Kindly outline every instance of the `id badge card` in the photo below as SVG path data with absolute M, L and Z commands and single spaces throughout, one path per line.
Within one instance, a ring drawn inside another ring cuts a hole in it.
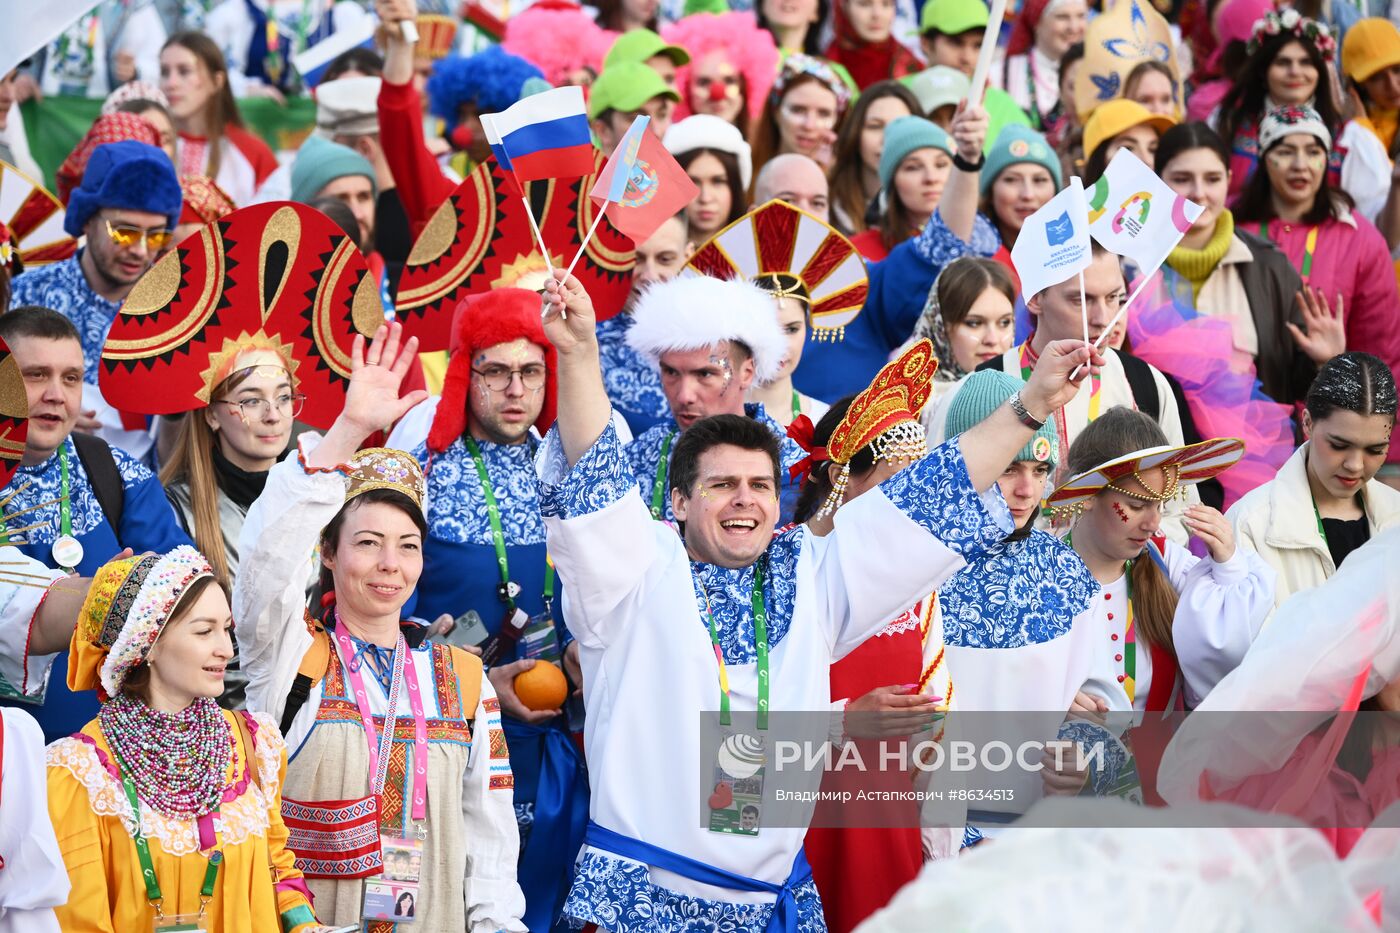
M 155 919 L 153 923 L 153 933 L 207 933 L 204 917 L 197 913 L 167 915 Z
M 421 881 L 423 853 L 423 840 L 419 838 L 380 835 L 381 849 L 383 857 L 383 870 L 379 880 L 417 884 Z
M 519 657 L 559 663 L 563 660 L 559 645 L 559 640 L 551 613 L 547 610 L 539 614 L 530 617 L 525 626 L 519 641 Z
M 761 825 L 765 771 L 765 751 L 763 741 L 754 735 L 737 734 L 728 737 L 721 743 L 713 771 L 713 789 L 708 801 L 710 810 L 708 830 L 717 833 L 751 836 L 757 836 Z
M 416 923 L 416 913 L 420 890 L 418 884 L 388 880 L 382 877 L 365 881 L 362 917 L 367 920 L 392 922 L 398 924 Z

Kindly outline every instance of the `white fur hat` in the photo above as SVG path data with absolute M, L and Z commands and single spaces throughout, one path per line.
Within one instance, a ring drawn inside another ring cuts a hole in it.
M 779 373 L 786 351 L 786 342 L 777 321 L 777 305 L 773 295 L 748 282 L 685 274 L 650 287 L 640 295 L 633 312 L 634 324 L 627 332 L 627 344 L 655 364 L 664 352 L 701 349 L 727 341 L 741 341 L 753 353 L 756 383 L 768 383 Z

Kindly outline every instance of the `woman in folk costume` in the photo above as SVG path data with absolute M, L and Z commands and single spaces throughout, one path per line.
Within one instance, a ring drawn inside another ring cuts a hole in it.
M 922 341 L 882 369 L 865 393 L 837 402 L 814 427 L 804 415 L 789 426 L 789 433 L 809 452 L 802 468 L 804 482 L 795 517 L 819 537 L 831 533 L 838 508 L 897 473 L 928 449 L 917 417 L 931 391 L 932 378 L 938 364 L 929 341 Z M 941 723 L 922 735 L 950 707 L 954 690 L 944 653 L 934 594 L 924 597 L 831 667 L 831 692 L 834 710 L 867 715 L 846 720 L 846 734 L 867 738 L 909 736 L 936 741 L 943 737 Z M 820 808 L 804 844 L 830 930 L 851 931 L 916 876 L 925 858 L 952 855 L 962 840 L 963 827 L 919 829 L 918 808 L 911 806 L 907 825 L 882 828 L 862 828 L 823 822 Z M 879 726 L 895 730 L 868 736 L 859 724 L 875 725 L 871 713 L 880 713 Z M 913 776 L 897 771 L 893 778 L 904 777 L 906 791 Z
M 320 929 L 301 872 L 296 868 L 281 815 L 281 793 L 286 771 L 286 746 L 270 715 L 221 711 L 214 700 L 222 692 L 225 666 L 233 654 L 229 602 L 207 562 L 192 548 L 183 545 L 167 553 L 118 558 L 98 569 L 72 638 L 68 684 L 73 690 L 96 690 L 103 702 L 98 716 L 74 736 L 56 741 L 47 752 L 49 809 L 72 886 L 68 901 L 56 911 L 62 929 L 121 932 L 142 929 L 304 933 Z
M 1028 0 L 1014 21 L 1001 76 L 1003 87 L 1021 109 L 1030 117 L 1032 127 L 1043 132 L 1058 120 L 1060 100 L 1060 60 L 1071 46 L 1084 40 L 1087 23 L 1087 6 L 1084 0 Z
M 897 20 L 895 0 L 836 0 L 833 9 L 833 39 L 826 49 L 825 58 L 846 68 L 858 89 L 862 90 L 880 81 L 903 78 L 922 70 L 922 62 L 892 35 Z
M 797 391 L 792 380 L 807 341 L 841 340 L 846 326 L 859 314 L 869 288 L 865 265 L 850 241 L 828 224 L 780 200 L 773 200 L 749 212 L 705 243 L 687 263 L 687 269 L 715 278 L 747 280 L 775 297 L 778 321 L 788 348 L 776 376 L 749 389 L 748 401 L 760 403 L 773 419 L 785 427 L 804 414 L 809 420 L 820 419 L 827 409 L 825 403 Z
M 332 221 L 310 207 L 271 202 L 229 214 L 221 225 L 207 225 L 159 260 L 135 286 L 111 326 L 98 373 L 104 395 L 122 410 L 144 415 L 178 416 L 173 447 L 168 452 L 161 480 L 180 520 L 225 587 L 232 587 L 239 567 L 239 534 L 249 508 L 264 488 L 269 471 L 286 450 L 295 419 L 319 429 L 328 428 L 340 410 L 350 373 L 350 349 L 356 333 L 372 334 L 383 318 L 377 290 L 362 255 Z M 222 702 L 231 709 L 242 706 L 246 679 L 235 655 Z M 285 569 L 288 577 L 307 583 L 312 573 L 306 557 Z
M 933 401 L 953 390 L 959 381 L 985 362 L 1002 355 L 1014 346 L 1017 289 L 1006 266 L 993 260 L 975 256 L 964 256 L 946 265 L 934 283 L 911 340 L 930 339 L 941 362 L 933 384 Z M 922 418 L 927 428 L 932 406 L 926 406 Z
M 249 204 L 260 185 L 278 168 L 277 159 L 266 143 L 244 127 L 230 84 L 230 71 L 220 47 L 208 36 L 199 32 L 180 32 L 170 37 L 161 50 L 161 90 L 169 101 L 170 112 L 178 132 L 176 174 L 210 176 L 238 204 Z
M 399 398 L 398 389 L 417 351 L 416 339 L 401 343 L 401 326 L 380 327 L 368 346 L 357 336 L 344 408 L 323 438 L 303 434 L 299 451 L 270 470 L 265 490 L 250 510 L 240 538 L 241 567 L 234 596 L 250 706 L 272 713 L 297 751 L 289 765 L 284 811 L 291 842 L 323 916 L 343 925 L 368 920 L 370 933 L 388 933 L 394 899 L 407 889 L 414 894 L 416 920 L 424 930 L 522 931 L 523 898 L 514 878 L 519 839 L 512 802 L 513 783 L 496 698 L 477 658 L 461 649 L 426 642 L 424 628 L 403 621 L 402 608 L 414 591 L 423 567 L 425 481 L 416 460 L 401 451 L 359 447 L 370 434 L 423 399 L 423 391 Z M 317 618 L 307 615 L 301 576 L 286 571 L 304 562 L 320 542 L 323 607 Z
M 1297 818 L 1322 831 L 1340 855 L 1346 855 L 1382 812 L 1400 800 L 1400 579 L 1394 572 L 1400 556 L 1400 532 L 1392 528 L 1355 553 L 1329 581 L 1287 600 L 1238 666 L 1197 709 L 1210 715 L 1189 717 L 1163 756 L 1159 779 L 1161 793 L 1173 806 L 1201 799 L 1218 799 Z
M 1221 513 L 1203 504 L 1186 508 L 1185 525 L 1209 552 L 1203 559 L 1159 534 L 1164 504 L 1184 494 L 1186 488 L 1224 471 L 1240 459 L 1243 444 L 1236 439 L 1219 438 L 1183 447 L 1169 447 L 1158 425 L 1144 414 L 1115 406 L 1107 410 L 1075 439 L 1067 459 L 1071 478 L 1045 500 L 1056 515 L 1075 517 L 1067 538 L 1103 590 L 1093 605 L 1093 629 L 1098 640 L 1093 681 L 1083 692 L 1103 701 L 1099 710 L 1154 712 L 1195 705 L 1238 663 L 1272 607 L 1275 572 L 1256 555 L 1236 545 L 1234 535 Z
M 1362 545 L 1388 528 L 1400 525 L 1400 493 L 1375 478 L 1390 450 L 1398 405 L 1394 375 L 1379 358 L 1366 353 L 1346 352 L 1324 364 L 1306 398 L 1303 425 L 1307 439 L 1272 479 L 1243 497 L 1226 514 L 1238 539 L 1275 569 L 1277 576 L 1275 604 L 1280 606 L 1293 594 L 1322 585 Z
M 1092 675 L 1095 643 L 1086 620 L 1098 587 L 1082 560 L 1066 543 L 1035 527 L 1044 492 L 1060 456 L 1058 433 L 1052 422 L 1040 427 L 997 481 L 1015 527 L 999 544 L 961 570 L 937 591 L 941 630 L 956 693 L 956 708 L 981 713 L 1015 713 L 1019 739 L 1041 742 L 1054 734 L 1074 697 Z M 969 375 L 948 404 L 947 436 L 961 436 L 985 420 L 1024 385 L 1016 376 L 989 369 Z M 983 831 L 1014 819 L 1039 795 L 1040 786 L 1034 775 L 1026 775 L 1014 788 L 1014 801 L 985 803 L 969 812 L 968 820 Z M 1012 720 L 996 719 L 997 738 L 1004 739 Z

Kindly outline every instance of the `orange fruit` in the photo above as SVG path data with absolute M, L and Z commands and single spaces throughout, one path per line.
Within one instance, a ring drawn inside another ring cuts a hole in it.
M 554 710 L 559 708 L 568 695 L 568 683 L 562 671 L 552 663 L 539 661 L 530 669 L 522 672 L 515 677 L 513 684 L 517 696 L 526 707 L 534 711 Z

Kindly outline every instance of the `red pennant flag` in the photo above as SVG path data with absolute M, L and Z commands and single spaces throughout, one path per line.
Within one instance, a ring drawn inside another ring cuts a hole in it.
M 604 210 L 608 219 L 616 229 L 638 244 L 644 242 L 666 221 L 690 203 L 698 193 L 698 189 L 655 134 L 649 130 L 644 132 L 621 199 L 610 203 L 605 191 L 599 192 L 597 185 L 589 197 L 599 209 Z

